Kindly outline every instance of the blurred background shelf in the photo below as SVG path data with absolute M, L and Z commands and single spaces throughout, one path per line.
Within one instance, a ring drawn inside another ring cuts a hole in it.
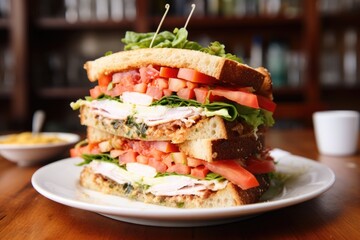
M 360 0 L 343 1 L 325 0 L 157 0 L 61 0 L 57 1 L 37 0 L 0 0 L 0 89 L 7 89 L 0 91 L 1 109 L 0 130 L 29 129 L 32 113 L 40 107 L 48 112 L 48 130 L 72 130 L 79 128 L 77 113 L 71 110 L 69 103 L 88 94 L 88 89 L 94 85 L 87 80 L 83 66 L 84 62 L 103 56 L 108 51 L 120 51 L 124 48 L 121 40 L 127 31 L 147 32 L 156 30 L 164 10 L 165 3 L 171 3 L 170 11 L 161 29 L 170 31 L 184 26 L 192 3 L 198 4 L 187 29 L 190 39 L 206 45 L 213 41 L 219 41 L 226 46 L 226 50 L 240 56 L 245 63 L 253 67 L 264 66 L 270 70 L 273 80 L 274 99 L 278 106 L 275 115 L 278 127 L 302 127 L 311 125 L 311 116 L 314 111 L 321 109 L 337 109 L 342 108 L 360 110 L 360 75 L 359 70 L 360 44 L 359 40 L 360 24 Z
M 9 27 L 9 20 L 7 19 L 0 18 L 0 30 L 3 29 L 8 29 Z
M 231 29 L 235 30 L 234 28 L 238 29 L 247 28 L 259 28 L 263 29 L 267 27 L 273 27 L 277 28 L 286 27 L 284 28 L 293 27 L 298 28 L 302 26 L 303 22 L 303 17 L 299 16 L 291 18 L 282 16 L 270 17 L 261 17 L 257 16 L 247 17 L 210 17 L 206 16 L 204 17 L 195 17 L 191 19 L 191 24 L 189 25 L 189 29 L 200 29 L 204 31 L 207 30 L 214 30 L 214 28 L 219 28 Z M 173 16 L 166 19 L 162 26 L 165 28 L 171 28 L 180 27 L 184 25 L 186 21 L 187 17 L 177 16 Z M 156 29 L 161 19 L 161 17 L 153 17 L 151 27 Z
M 59 17 L 55 18 L 51 17 L 43 17 L 36 19 L 34 23 L 34 27 L 43 30 L 56 30 L 54 29 L 61 30 L 100 30 L 104 29 L 121 30 L 126 30 L 133 27 L 134 23 L 133 21 L 125 20 L 118 22 L 113 21 L 109 20 L 105 21 L 97 21 L 95 20 L 87 22 L 79 22 L 81 21 L 71 23 L 64 18 Z
M 61 99 L 68 100 L 70 104 L 71 101 L 76 101 L 78 98 L 82 98 L 89 95 L 89 88 L 77 87 L 70 88 L 68 87 L 61 87 L 53 88 L 55 87 L 52 87 L 48 88 L 40 88 L 36 90 L 36 96 L 42 99 Z

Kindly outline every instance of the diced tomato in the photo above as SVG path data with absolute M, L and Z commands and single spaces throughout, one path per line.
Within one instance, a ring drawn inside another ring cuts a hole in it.
M 204 160 L 196 159 L 198 158 L 187 157 L 187 165 L 190 167 L 196 167 L 202 165 L 204 165 L 205 161 Z
M 258 109 L 259 107 L 258 99 L 256 95 L 254 94 L 241 91 L 234 91 L 226 89 L 220 88 L 215 88 L 210 91 L 211 96 L 212 95 L 225 97 L 227 99 L 235 102 L 241 105 L 250 107 Z
M 114 149 L 110 151 L 110 155 L 112 158 L 116 158 L 123 154 L 124 152 L 124 150 Z
M 135 152 L 131 150 L 130 150 L 125 153 L 119 156 L 119 164 L 121 165 L 126 163 L 135 162 L 136 162 L 136 158 L 138 154 Z
M 159 75 L 160 77 L 171 78 L 176 78 L 178 74 L 179 69 L 176 68 L 162 67 L 161 66 Z
M 100 149 L 99 148 L 98 143 L 90 143 L 85 147 L 87 147 L 87 151 L 83 152 L 86 153 L 94 154 L 98 154 L 100 153 Z
M 242 189 L 244 190 L 259 186 L 259 182 L 257 180 L 254 175 L 244 168 L 237 162 L 234 160 L 217 160 L 219 161 L 209 162 L 205 162 L 205 165 L 209 170 L 222 176 L 231 182 L 237 185 Z
M 140 81 L 144 83 L 150 83 L 152 80 L 157 78 L 158 76 L 159 78 L 159 71 L 150 65 L 150 66 L 140 68 L 139 70 L 140 76 Z
M 275 170 L 275 163 L 271 160 L 264 160 L 253 158 L 249 158 L 251 159 L 247 159 L 247 165 L 246 169 L 252 173 L 255 174 L 262 174 L 272 172 Z
M 161 90 L 169 88 L 168 87 L 168 80 L 164 78 L 157 78 L 153 80 L 152 85 L 155 86 Z
M 101 86 L 107 87 L 112 80 L 112 75 L 100 75 L 98 79 L 98 85 Z
M 186 81 L 181 79 L 175 78 L 169 78 L 169 89 L 174 92 L 176 92 L 181 89 L 186 87 Z
M 139 155 L 136 157 L 136 161 L 139 163 L 146 164 L 148 164 L 149 160 L 149 158 L 145 156 L 141 155 Z
M 106 91 L 107 95 L 109 95 L 113 97 L 119 96 L 124 92 L 132 92 L 133 90 L 133 85 L 125 85 L 117 84 L 111 89 Z
M 137 83 L 139 84 L 135 84 L 133 90 L 136 92 L 142 93 L 146 93 L 147 88 L 147 84 L 143 83 Z
M 163 96 L 163 91 L 157 87 L 155 86 L 148 86 L 146 92 L 147 95 L 151 96 L 155 99 L 158 100 L 162 98 Z
M 194 82 L 187 81 L 186 84 L 187 88 L 191 89 L 198 88 L 199 84 L 198 83 L 194 83 Z
M 174 162 L 170 154 L 167 155 L 167 156 L 163 158 L 162 162 L 165 164 L 166 164 L 167 167 L 171 167 L 174 163 Z
M 120 83 L 120 84 L 125 86 L 128 85 L 133 85 L 139 83 L 140 83 L 140 75 L 138 71 L 134 70 L 129 70 L 131 71 L 119 72 L 112 75 L 112 82 L 115 83 Z
M 215 80 L 217 79 L 212 77 L 197 71 L 192 69 L 184 68 L 180 68 L 177 76 L 178 78 L 187 80 L 192 82 L 208 84 L 209 85 L 214 83 L 218 80 Z
M 195 98 L 195 94 L 193 89 L 187 88 L 182 88 L 177 91 L 177 94 L 180 98 L 188 100 L 190 99 L 194 99 Z
M 180 163 L 176 163 L 174 164 L 167 169 L 167 172 L 174 172 L 179 174 L 183 174 L 185 175 L 190 174 L 190 167 L 186 165 L 184 165 Z
M 102 95 L 103 93 L 100 87 L 101 86 L 95 86 L 94 88 L 90 89 L 90 96 L 94 99 L 96 99 Z
M 156 172 L 165 173 L 167 169 L 167 165 L 161 161 L 157 160 L 153 158 L 149 158 L 148 165 L 153 167 L 158 171 Z
M 170 154 L 174 162 L 177 163 L 185 165 L 187 165 L 187 155 L 186 157 L 185 153 L 181 152 L 174 152 Z
M 149 152 L 149 156 L 155 158 L 157 160 L 161 160 L 165 157 L 163 156 L 167 156 L 165 155 L 167 154 L 154 148 L 151 148 Z
M 96 154 L 100 153 L 100 151 L 97 143 L 93 143 L 95 144 L 89 144 L 81 147 L 77 147 L 70 149 L 70 156 L 73 157 L 78 157 L 82 155 L 83 154 Z
M 172 95 L 173 92 L 169 89 L 163 89 L 163 92 L 164 96 L 168 96 Z
M 197 101 L 203 104 L 206 103 L 207 98 L 209 90 L 208 88 L 202 87 L 200 88 L 194 88 L 194 90 L 196 101 Z
M 201 179 L 204 179 L 209 172 L 209 170 L 206 166 L 202 165 L 198 166 L 194 168 L 191 168 L 191 172 L 190 173 L 193 177 Z
M 271 112 L 274 112 L 276 108 L 276 104 L 272 101 L 269 99 L 262 96 L 258 96 L 260 95 L 257 96 L 260 108 L 264 109 Z
M 79 157 L 83 154 L 85 149 L 86 149 L 86 145 L 85 147 L 75 147 L 70 149 L 70 157 Z
M 153 144 L 154 148 L 162 152 L 167 153 L 173 152 L 177 152 L 179 151 L 178 147 L 170 142 L 166 141 L 154 141 Z

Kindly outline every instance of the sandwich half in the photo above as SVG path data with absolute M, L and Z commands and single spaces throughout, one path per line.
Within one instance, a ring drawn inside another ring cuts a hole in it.
M 254 69 L 223 54 L 212 54 L 202 49 L 187 49 L 184 44 L 183 48 L 164 47 L 148 48 L 148 44 L 133 48 L 84 63 L 89 80 L 98 84 L 90 90 L 90 96 L 72 103 L 72 109 L 80 111 L 80 123 L 87 127 L 87 140 L 71 150 L 71 156 L 82 156 L 84 167 L 80 177 L 80 184 L 84 187 L 105 193 L 121 196 L 148 203 L 172 207 L 190 208 L 235 206 L 257 202 L 269 187 L 269 173 L 275 170 L 274 163 L 269 155 L 265 145 L 265 132 L 274 122 L 272 116 L 276 106 L 272 96 L 272 84 L 270 75 L 265 68 Z M 130 46 L 134 46 L 134 42 L 126 42 L 125 49 Z M 141 42 L 144 34 L 134 41 Z

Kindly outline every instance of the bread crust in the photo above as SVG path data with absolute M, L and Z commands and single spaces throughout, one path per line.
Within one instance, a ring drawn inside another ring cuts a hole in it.
M 80 176 L 80 185 L 85 188 L 108 194 L 124 197 L 137 201 L 170 207 L 187 208 L 204 208 L 227 207 L 236 206 L 258 202 L 263 193 L 269 189 L 269 177 L 265 174 L 256 176 L 260 185 L 257 187 L 246 190 L 242 190 L 237 186 L 231 183 L 227 184 L 226 188 L 215 192 L 209 191 L 202 197 L 198 196 L 190 195 L 166 196 L 156 196 L 150 193 L 145 193 L 141 186 L 134 186 L 127 184 L 119 184 L 99 174 L 95 174 L 90 167 L 84 167 Z
M 251 134 L 243 135 L 235 139 L 227 140 L 229 139 L 219 139 L 215 140 L 207 139 L 198 139 L 194 140 L 186 141 L 178 145 L 181 152 L 183 152 L 188 156 L 204 160 L 210 162 L 227 159 L 232 159 L 247 158 L 261 152 L 264 148 L 265 144 L 265 138 L 263 133 L 259 132 L 257 135 Z
M 215 78 L 219 80 L 219 84 L 236 87 L 252 87 L 256 92 L 266 97 L 272 98 L 270 74 L 266 71 L 259 71 L 247 65 L 225 58 L 208 54 L 203 52 L 185 49 L 167 48 L 144 48 L 140 49 L 119 52 L 99 58 L 93 61 L 89 61 L 85 63 L 84 68 L 87 72 L 88 77 L 90 81 L 96 81 L 102 75 L 108 75 L 114 73 L 132 69 L 136 69 L 150 65 L 163 66 L 175 68 L 190 68 Z M 266 80 L 270 79 L 270 83 Z

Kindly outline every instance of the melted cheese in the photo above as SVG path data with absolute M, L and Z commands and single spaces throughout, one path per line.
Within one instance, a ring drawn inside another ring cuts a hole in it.
M 203 195 L 207 189 L 215 191 L 225 188 L 228 182 L 229 181 L 205 180 L 201 180 L 186 176 L 175 175 L 156 177 L 156 170 L 150 166 L 138 163 L 129 163 L 125 166 L 127 170 L 111 163 L 101 161 L 93 160 L 89 165 L 94 172 L 102 175 L 120 184 L 128 183 L 133 185 L 140 184 L 149 185 L 147 192 L 151 193 L 157 196 L 165 196 L 188 195 L 204 196 Z

